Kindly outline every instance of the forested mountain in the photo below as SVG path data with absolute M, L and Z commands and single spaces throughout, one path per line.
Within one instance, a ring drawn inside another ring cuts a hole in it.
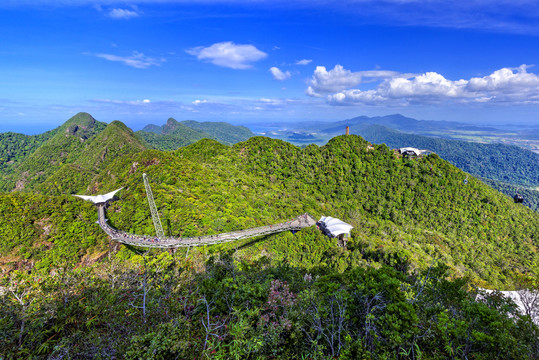
M 539 192 L 539 188 L 533 189 L 498 181 L 483 178 L 482 181 L 498 191 L 507 195 L 513 197 L 518 194 L 522 195 L 524 199 L 523 204 L 536 211 L 539 212 Z
M 384 145 L 369 149 L 369 143 L 356 136 L 340 136 L 323 147 L 309 146 L 303 150 L 285 142 L 257 137 L 230 147 L 206 139 L 172 153 L 155 151 L 129 152 L 129 156 L 120 156 L 107 163 L 95 177 L 84 176 L 68 167 L 53 176 L 55 186 L 36 188 L 40 192 L 69 194 L 75 186 L 96 193 L 102 193 L 121 187 L 129 188 L 122 193 L 122 200 L 111 207 L 109 217 L 117 227 L 133 233 L 152 234 L 153 226 L 146 206 L 141 174 L 146 171 L 155 181 L 154 194 L 173 235 L 193 236 L 227 231 L 277 222 L 307 211 L 316 216 L 327 215 L 339 217 L 352 223 L 357 229 L 355 239 L 361 251 L 347 260 L 338 259 L 339 266 L 347 267 L 362 258 L 361 252 L 373 252 L 376 261 L 392 261 L 393 257 L 406 258 L 414 267 L 423 268 L 439 256 L 458 274 L 469 276 L 480 284 L 491 285 L 511 284 L 514 274 L 530 271 L 535 258 L 538 216 L 470 176 L 466 185 L 463 181 L 468 175 L 434 155 L 419 159 L 402 158 Z M 12 221 L 21 223 L 10 227 L 28 230 L 24 225 L 27 216 L 20 212 Z M 95 155 L 91 163 L 99 162 L 103 153 L 87 152 Z M 12 217 L 8 205 L 2 216 Z M 49 256 L 44 251 L 36 259 Z M 66 205 L 79 201 L 73 197 Z M 41 219 L 34 219 L 32 223 L 41 223 Z M 95 226 L 94 233 L 99 234 L 99 229 Z M 75 162 L 71 166 L 81 166 Z
M 511 288 L 538 277 L 539 214 L 518 204 L 434 154 L 416 159 L 405 158 L 384 145 L 373 145 L 357 135 L 335 137 L 324 146 L 310 145 L 303 149 L 282 141 L 257 136 L 229 147 L 209 138 L 173 151 L 144 150 L 122 123 L 113 123 L 95 137 L 101 143 L 123 144 L 102 154 L 91 141 L 75 160 L 94 165 L 100 171 L 92 178 L 67 169 L 53 180 L 59 188 L 35 188 L 35 193 L 16 192 L 0 195 L 0 252 L 3 292 L 0 296 L 0 351 L 12 358 L 36 357 L 109 358 L 312 358 L 418 358 L 444 359 L 453 357 L 482 358 L 535 358 L 538 354 L 538 330 L 529 317 L 521 316 L 503 298 L 492 296 L 484 303 L 476 301 L 473 286 Z M 116 228 L 138 234 L 155 234 L 142 178 L 147 172 L 166 233 L 177 236 L 196 236 L 278 223 L 307 212 L 317 218 L 323 215 L 337 217 L 355 226 L 346 249 L 313 227 L 299 232 L 269 235 L 258 239 L 197 248 L 173 254 L 158 250 L 146 252 L 111 242 L 95 222 L 97 215 L 94 205 L 69 195 L 73 183 L 95 194 L 125 187 L 107 210 L 108 222 Z M 22 304 L 13 294 L 24 294 Z
M 56 134 L 57 129 L 38 135 L 26 135 L 12 132 L 0 133 L 0 174 L 7 173 L 11 171 L 20 163 L 36 150 L 46 141 Z
M 433 151 L 446 160 L 463 170 L 477 176 L 522 186 L 539 186 L 539 154 L 514 146 L 498 144 L 484 144 L 455 140 L 441 139 L 405 133 L 377 125 L 369 125 L 364 127 L 352 128 L 353 132 L 359 134 L 369 141 L 376 143 L 384 143 L 393 148 L 397 148 L 409 146 Z
M 199 122 L 188 120 L 181 123 L 191 128 L 203 131 L 209 134 L 213 138 L 225 144 L 234 144 L 241 141 L 244 141 L 255 135 L 251 130 L 243 126 L 236 126 L 223 122 Z
M 141 130 L 135 133 L 148 144 L 152 148 L 165 151 L 174 150 L 178 148 L 192 143 L 204 138 L 212 138 L 209 134 L 189 127 L 179 122 L 172 118 L 169 118 L 166 124 L 162 126 L 152 125 L 147 125 Z
M 17 190 L 28 191 L 44 191 L 49 194 L 71 193 L 84 190 L 91 179 L 110 161 L 119 156 L 142 151 L 147 148 L 142 142 L 134 137 L 133 132 L 120 122 L 116 121 L 108 125 L 98 121 L 86 113 L 79 113 L 58 128 L 54 130 L 54 134 L 40 145 L 35 151 L 30 154 L 12 171 L 4 176 L 0 184 L 3 191 Z
M 85 147 L 71 162 L 65 163 L 58 169 L 53 172 L 44 182 L 33 189 L 43 193 L 51 195 L 62 194 L 70 194 L 79 192 L 100 191 L 103 186 L 98 183 L 92 183 L 92 189 L 88 189 L 88 184 L 105 169 L 111 163 L 119 157 L 133 155 L 147 149 L 144 143 L 136 137 L 132 130 L 127 127 L 120 121 L 114 121 L 109 124 L 90 142 Z
M 204 138 L 211 138 L 229 144 L 244 140 L 255 134 L 246 128 L 223 123 L 198 123 L 194 121 L 178 122 L 171 117 L 164 126 L 148 125 L 143 130 L 134 133 L 121 122 L 115 121 L 108 125 L 94 119 L 89 113 L 78 113 L 61 126 L 43 134 L 31 136 L 13 133 L 0 133 L 0 191 L 39 191 L 48 194 L 74 193 L 86 190 L 87 185 L 98 172 L 105 167 L 108 162 L 119 156 L 138 152 L 148 148 L 154 148 L 162 150 L 173 150 Z
M 159 126 L 151 124 L 146 126 L 136 134 L 152 147 L 159 150 L 174 150 L 178 148 L 195 142 L 204 138 L 214 139 L 225 144 L 232 144 L 246 140 L 254 135 L 248 128 L 241 126 L 236 126 L 222 122 L 198 122 L 190 120 L 179 122 L 170 117 L 165 125 Z

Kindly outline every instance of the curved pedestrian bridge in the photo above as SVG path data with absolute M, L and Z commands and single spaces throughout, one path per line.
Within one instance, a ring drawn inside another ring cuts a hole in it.
M 306 213 L 292 220 L 278 224 L 253 228 L 218 234 L 193 237 L 183 237 L 179 238 L 171 237 L 160 238 L 155 236 L 132 234 L 118 230 L 109 225 L 105 216 L 105 203 L 96 204 L 99 218 L 98 222 L 101 228 L 115 241 L 125 244 L 142 247 L 165 248 L 171 248 L 201 246 L 228 242 L 286 231 L 297 231 L 315 225 L 316 221 L 313 217 Z

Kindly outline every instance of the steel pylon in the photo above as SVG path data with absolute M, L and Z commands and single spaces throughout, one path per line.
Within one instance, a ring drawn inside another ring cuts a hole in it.
M 152 218 L 156 232 L 157 237 L 162 239 L 165 238 L 164 232 L 158 212 L 156 207 L 151 188 L 149 184 L 148 178 L 146 173 L 143 173 L 143 177 L 144 183 L 146 190 L 147 197 L 151 212 Z

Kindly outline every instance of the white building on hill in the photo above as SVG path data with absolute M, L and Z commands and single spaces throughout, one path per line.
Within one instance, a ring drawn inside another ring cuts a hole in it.
M 337 218 L 329 217 L 322 216 L 317 224 L 320 230 L 326 235 L 333 238 L 338 238 L 339 242 L 339 246 L 344 247 L 346 246 L 346 243 L 350 235 L 350 232 L 353 226 Z
M 427 155 L 431 153 L 431 151 L 429 150 L 421 150 L 416 148 L 410 147 L 404 147 L 399 149 L 399 153 L 403 154 L 401 155 L 416 156 Z

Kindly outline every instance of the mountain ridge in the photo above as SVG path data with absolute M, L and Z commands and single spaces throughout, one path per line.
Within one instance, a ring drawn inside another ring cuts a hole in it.
M 248 128 L 241 126 L 236 126 L 223 122 L 199 122 L 192 120 L 186 120 L 179 122 L 173 118 L 169 118 L 165 124 L 161 126 L 151 124 L 147 125 L 141 130 L 136 133 L 152 147 L 161 150 L 173 150 L 204 138 L 214 139 L 226 144 L 233 144 L 240 141 L 243 141 L 255 135 Z
M 55 194 L 59 191 L 78 192 L 84 181 L 89 181 L 100 168 L 106 157 L 111 157 L 111 151 L 119 155 L 126 151 L 141 151 L 147 148 L 156 148 L 162 150 L 174 150 L 181 146 L 185 146 L 203 138 L 209 138 L 229 143 L 255 135 L 244 127 L 238 127 L 225 123 L 198 123 L 193 121 L 179 122 L 170 117 L 163 126 L 149 125 L 143 128 L 150 131 L 133 131 L 120 121 L 116 120 L 108 124 L 98 121 L 85 111 L 76 114 L 54 129 L 39 135 L 28 135 L 13 133 L 0 133 L 0 191 L 11 191 L 15 190 L 32 191 L 39 189 L 50 191 Z M 71 183 L 70 187 L 54 182 L 64 177 L 70 171 L 80 174 L 80 180 Z M 214 136 L 203 130 L 192 128 L 198 126 L 216 134 Z M 114 137 L 118 141 L 111 141 Z M 108 137 L 106 132 L 111 132 Z
M 413 133 L 418 132 L 423 133 L 427 130 L 453 130 L 457 129 L 472 131 L 484 131 L 499 132 L 500 130 L 492 127 L 478 126 L 460 122 L 441 120 L 419 120 L 402 115 L 397 113 L 389 115 L 372 117 L 364 116 L 360 116 L 345 120 L 339 121 L 321 130 L 331 134 L 342 133 L 343 126 L 349 126 L 352 132 L 355 126 L 359 126 L 369 124 L 379 125 L 402 131 Z

